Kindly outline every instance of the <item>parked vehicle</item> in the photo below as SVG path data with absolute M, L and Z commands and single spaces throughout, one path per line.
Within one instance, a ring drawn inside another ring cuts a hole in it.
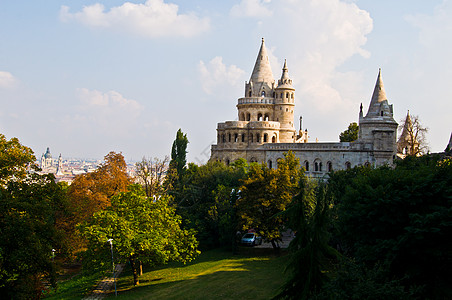
M 262 239 L 261 237 L 256 235 L 256 233 L 247 233 L 242 237 L 241 241 L 241 244 L 246 245 L 253 246 L 262 244 Z

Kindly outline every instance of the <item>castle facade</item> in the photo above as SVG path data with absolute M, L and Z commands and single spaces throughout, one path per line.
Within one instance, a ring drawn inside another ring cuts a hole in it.
M 305 167 L 307 174 L 313 177 L 322 177 L 332 170 L 346 169 L 361 165 L 367 165 L 378 166 L 386 164 L 391 164 L 396 155 L 397 149 L 396 141 L 398 124 L 393 117 L 393 106 L 388 103 L 380 70 L 366 116 L 364 116 L 362 103 L 359 112 L 359 138 L 353 142 L 308 142 L 308 130 L 302 131 L 300 117 L 300 130 L 296 132 L 294 121 L 295 91 L 289 76 L 286 60 L 283 65 L 281 78 L 276 82 L 273 76 L 263 38 L 262 42 L 250 80 L 245 85 L 245 96 L 238 99 L 237 107 L 238 113 L 238 121 L 226 121 L 217 125 L 217 144 L 211 145 L 211 160 L 224 161 L 227 165 L 239 158 L 244 158 L 249 162 L 264 162 L 271 168 L 276 168 L 278 159 L 282 158 L 284 153 L 290 150 L 300 159 L 301 164 Z

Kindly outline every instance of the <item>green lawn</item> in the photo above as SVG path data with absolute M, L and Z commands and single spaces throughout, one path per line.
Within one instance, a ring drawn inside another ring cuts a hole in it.
M 125 269 L 118 280 L 118 298 L 131 299 L 252 299 L 269 299 L 276 295 L 285 279 L 284 268 L 287 257 L 276 257 L 268 253 L 257 252 L 265 249 L 244 249 L 249 254 L 236 255 L 220 250 L 213 250 L 202 253 L 195 261 L 186 265 L 173 263 L 160 268 L 145 270 L 140 279 L 140 285 L 133 287 L 132 282 L 132 274 L 129 268 Z M 113 292 L 109 297 L 115 297 Z

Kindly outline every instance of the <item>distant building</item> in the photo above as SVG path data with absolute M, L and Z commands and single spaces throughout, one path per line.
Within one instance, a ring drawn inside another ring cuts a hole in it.
M 279 159 L 283 157 L 283 153 L 291 150 L 305 168 L 308 174 L 314 177 L 322 177 L 332 170 L 347 169 L 355 166 L 364 165 L 378 166 L 386 164 L 391 164 L 397 153 L 396 137 L 398 124 L 393 117 L 393 106 L 389 104 L 385 92 L 380 69 L 367 113 L 364 117 L 362 103 L 359 112 L 359 136 L 356 142 L 308 142 L 308 130 L 302 130 L 300 117 L 300 132 L 296 132 L 294 122 L 295 91 L 288 73 L 288 68 L 285 60 L 281 77 L 276 84 L 273 76 L 263 38 L 262 42 L 250 80 L 245 85 L 245 96 L 238 99 L 237 107 L 238 111 L 238 121 L 226 121 L 217 125 L 217 144 L 211 147 L 211 160 L 224 161 L 227 165 L 239 158 L 244 158 L 249 162 L 264 162 L 271 168 L 275 168 Z
M 47 147 L 45 154 L 42 154 L 41 159 L 41 169 L 47 169 L 51 167 L 52 167 L 53 164 L 52 155 L 51 155 L 49 147 Z

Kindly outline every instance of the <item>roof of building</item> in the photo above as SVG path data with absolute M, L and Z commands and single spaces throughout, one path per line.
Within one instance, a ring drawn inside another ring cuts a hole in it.
M 381 73 L 381 69 L 379 69 L 379 71 L 377 79 L 373 93 L 369 107 L 368 111 L 366 116 L 378 115 L 380 107 L 381 102 L 385 101 L 386 100 L 387 102 L 387 98 L 382 79 Z
M 250 82 L 254 83 L 258 83 L 265 82 L 270 86 L 272 86 L 272 83 L 276 80 L 274 80 L 270 64 L 268 55 L 267 50 L 264 43 L 264 38 L 262 38 L 262 42 L 255 64 L 250 80 Z

